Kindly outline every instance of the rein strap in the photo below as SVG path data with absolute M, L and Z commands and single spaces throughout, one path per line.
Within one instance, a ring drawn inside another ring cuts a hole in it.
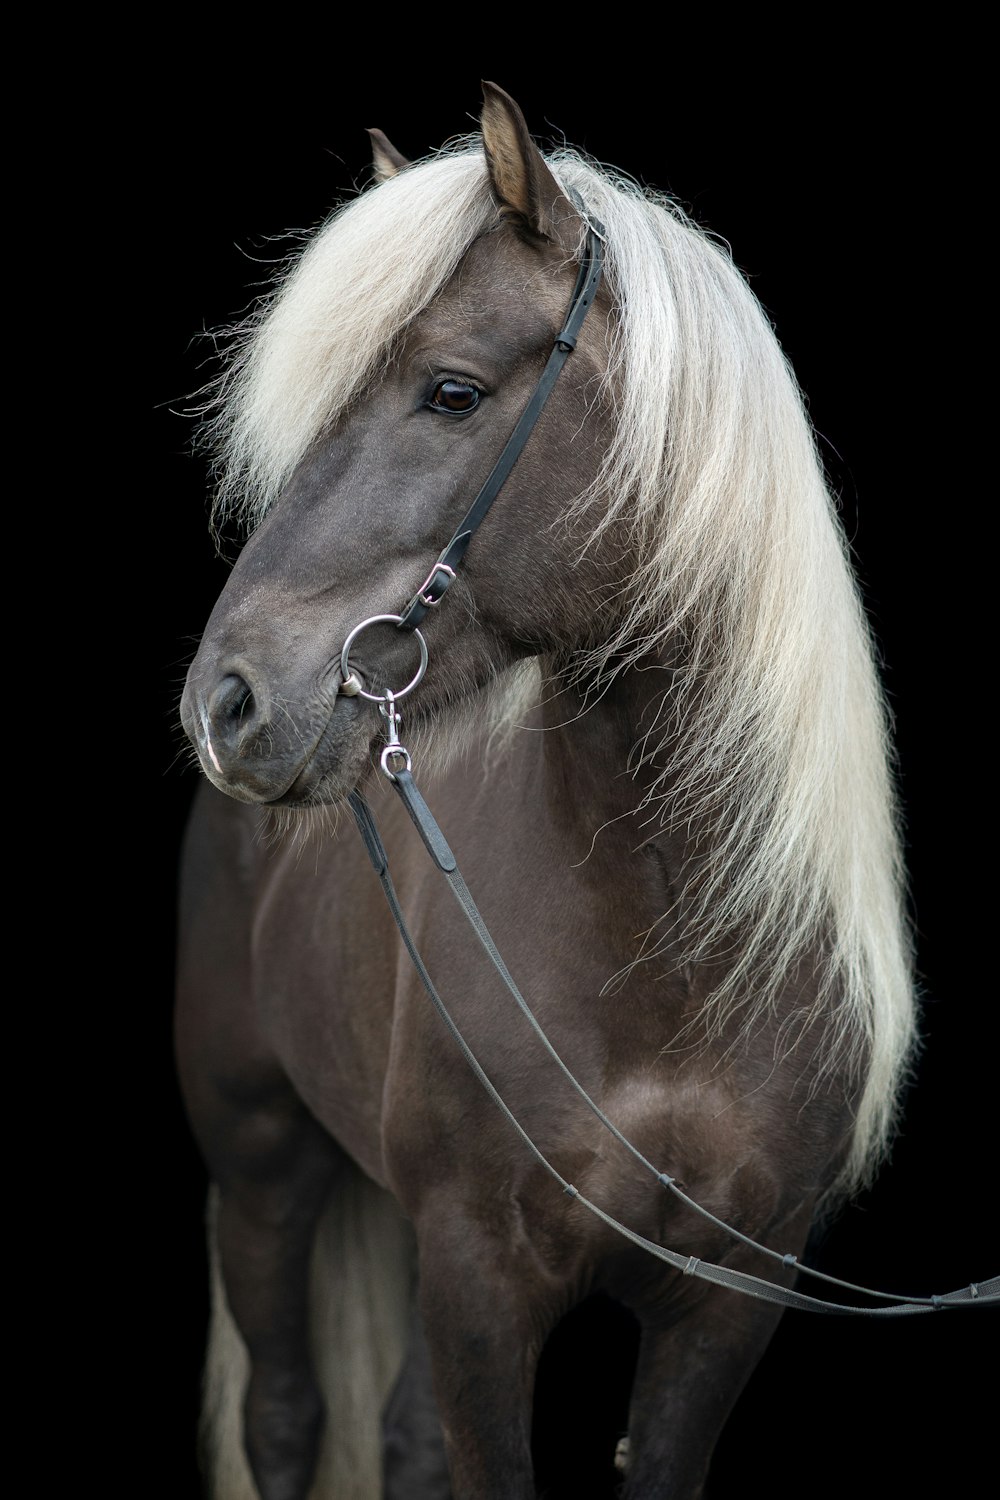
M 795 1255 L 783 1255 L 735 1230 L 690 1198 L 669 1174 L 659 1171 L 618 1129 L 585 1090 L 556 1051 L 513 980 L 458 869 L 454 854 L 407 769 L 388 774 L 433 862 L 444 875 L 459 906 L 507 988 L 553 1060 L 591 1111 L 652 1175 L 687 1206 L 741 1242 L 792 1269 L 892 1305 L 873 1308 L 827 1301 L 734 1269 L 668 1249 L 626 1227 L 586 1197 L 555 1168 L 517 1120 L 475 1056 L 434 985 L 406 923 L 388 868 L 388 858 L 367 801 L 356 790 L 348 796 L 349 805 L 402 939 L 427 994 L 476 1078 L 540 1165 L 556 1180 L 565 1193 L 626 1239 L 681 1272 L 785 1308 L 846 1316 L 891 1317 L 964 1307 L 1000 1305 L 1000 1276 L 945 1294 L 921 1298 L 886 1293 L 859 1286 L 800 1264 Z

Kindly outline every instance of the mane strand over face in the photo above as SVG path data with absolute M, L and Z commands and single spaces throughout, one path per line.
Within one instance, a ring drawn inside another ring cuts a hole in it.
M 649 785 L 638 810 L 655 826 L 707 820 L 713 831 L 711 863 L 691 892 L 684 937 L 692 961 L 738 944 L 738 955 L 707 1007 L 707 1020 L 752 1026 L 769 1013 L 782 985 L 805 955 L 821 955 L 823 983 L 810 1018 L 836 1017 L 831 1055 L 853 1057 L 861 1090 L 844 1189 L 859 1183 L 884 1149 L 913 1035 L 913 1004 L 885 716 L 868 631 L 799 390 L 766 318 L 730 257 L 671 203 L 565 149 L 545 158 L 561 186 L 574 189 L 604 229 L 607 283 L 615 306 L 603 396 L 615 412 L 615 434 L 596 483 L 575 502 L 593 544 L 610 527 L 633 538 L 635 568 L 626 592 L 607 604 L 604 640 L 575 665 L 593 682 L 655 657 L 671 666 L 669 691 L 654 712 L 632 761 Z M 478 136 L 365 191 L 319 231 L 262 312 L 239 332 L 207 428 L 220 456 L 219 511 L 258 521 L 311 444 L 380 375 L 401 332 L 449 280 L 470 243 L 499 223 Z

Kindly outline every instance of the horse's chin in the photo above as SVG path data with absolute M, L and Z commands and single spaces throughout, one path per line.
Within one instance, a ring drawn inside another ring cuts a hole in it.
M 315 765 L 316 757 L 306 765 L 287 791 L 280 796 L 268 800 L 267 806 L 295 811 L 341 802 L 356 789 L 371 766 L 367 746 L 362 757 L 348 766 L 341 762 L 324 768 Z

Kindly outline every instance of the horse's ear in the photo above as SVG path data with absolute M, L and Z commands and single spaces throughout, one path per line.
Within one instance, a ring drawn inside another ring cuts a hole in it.
M 492 189 L 503 213 L 531 235 L 564 244 L 569 253 L 575 255 L 579 246 L 579 215 L 556 181 L 531 138 L 522 112 L 514 100 L 494 83 L 482 81 L 484 100 L 481 122 L 486 157 Z
M 367 131 L 370 137 L 373 154 L 373 164 L 376 180 L 381 183 L 396 175 L 411 163 L 396 149 L 380 129 L 372 128 Z

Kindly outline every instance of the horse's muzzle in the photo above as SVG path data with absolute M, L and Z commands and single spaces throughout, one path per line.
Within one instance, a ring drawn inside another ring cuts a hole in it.
M 181 723 L 197 752 L 203 772 L 218 789 L 238 800 L 253 803 L 294 805 L 330 800 L 351 790 L 357 779 L 359 759 L 367 752 L 369 736 L 351 699 L 338 696 L 339 674 L 332 673 L 329 681 L 294 701 L 274 693 L 264 674 L 242 661 L 225 663 L 225 669 L 209 682 L 192 667 L 181 703 Z

